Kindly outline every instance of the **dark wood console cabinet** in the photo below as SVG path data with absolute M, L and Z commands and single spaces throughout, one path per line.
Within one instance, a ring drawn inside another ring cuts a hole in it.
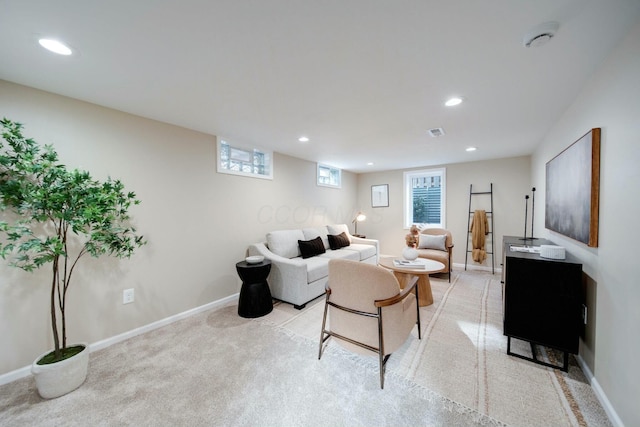
M 503 240 L 504 313 L 503 318 L 504 335 L 508 337 L 508 354 L 548 366 L 568 371 L 568 353 L 578 354 L 581 319 L 582 291 L 581 293 L 582 265 L 578 259 L 567 253 L 565 260 L 545 259 L 537 253 L 517 252 L 511 250 L 511 246 L 540 246 L 554 243 L 544 239 L 538 239 L 525 241 L 517 237 L 505 236 Z M 562 367 L 537 359 L 535 345 L 539 345 L 559 350 L 565 353 Z M 511 338 L 527 341 L 531 344 L 532 357 L 511 353 Z

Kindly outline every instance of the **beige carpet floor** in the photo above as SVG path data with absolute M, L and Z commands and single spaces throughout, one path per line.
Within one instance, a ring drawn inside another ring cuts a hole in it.
M 0 387 L 0 426 L 475 426 L 498 425 L 521 426 L 608 426 L 609 422 L 573 359 L 569 373 L 563 373 L 506 355 L 506 341 L 501 332 L 501 302 L 499 277 L 481 272 L 455 273 L 451 284 L 441 279 L 432 279 L 435 304 L 421 309 L 424 337 L 419 342 L 416 328 L 403 347 L 389 358 L 384 390 L 379 389 L 377 358 L 353 354 L 330 343 L 321 360 L 317 359 L 323 304 L 321 297 L 300 312 L 288 304 L 276 303 L 273 312 L 259 319 L 245 319 L 237 316 L 237 306 L 233 305 L 202 313 L 92 353 L 88 378 L 78 390 L 56 399 L 44 400 L 38 396 L 33 378 L 28 377 Z
M 434 299 L 434 305 L 421 308 L 423 339 L 418 341 L 416 327 L 410 340 L 389 359 L 387 371 L 506 424 L 514 426 L 609 426 L 610 422 L 574 358 L 570 357 L 570 368 L 568 373 L 538 365 L 506 354 L 507 339 L 502 333 L 502 287 L 499 276 L 479 271 L 455 272 L 451 283 L 437 278 L 431 278 Z M 277 304 L 273 312 L 260 319 L 294 334 L 318 341 L 324 301 L 322 297 L 300 313 L 287 304 Z M 530 344 L 512 339 L 512 351 L 530 356 Z M 360 362 L 368 365 L 373 377 L 378 370 L 376 357 L 359 356 Z M 539 346 L 542 355 L 557 364 L 560 356 Z
M 89 377 L 79 389 L 56 399 L 44 400 L 38 396 L 33 378 L 28 377 L 0 387 L 0 426 L 154 426 L 461 426 L 497 426 L 504 425 L 487 416 L 443 397 L 392 373 L 387 374 L 384 391 L 380 389 L 378 374 L 366 364 L 340 348 L 328 348 L 320 362 L 317 358 L 318 342 L 262 322 L 238 317 L 235 304 L 220 309 L 204 312 L 90 354 Z

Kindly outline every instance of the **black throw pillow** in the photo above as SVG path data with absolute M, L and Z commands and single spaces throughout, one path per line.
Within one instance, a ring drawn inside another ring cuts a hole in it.
M 330 249 L 335 250 L 339 249 L 343 247 L 346 247 L 350 245 L 350 241 L 348 237 L 345 232 L 340 233 L 342 234 L 336 235 L 328 235 L 328 237 Z
M 306 241 L 298 240 L 298 244 L 302 255 L 302 258 L 306 259 L 326 252 L 324 245 L 320 236 L 319 236 L 314 239 Z

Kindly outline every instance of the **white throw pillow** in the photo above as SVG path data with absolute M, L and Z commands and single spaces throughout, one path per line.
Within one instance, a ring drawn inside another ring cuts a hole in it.
M 277 255 L 287 258 L 294 258 L 300 256 L 298 240 L 306 240 L 302 230 L 298 229 L 293 230 L 279 230 L 268 233 L 266 237 L 269 250 Z
M 446 235 L 434 235 L 420 234 L 419 237 L 418 249 L 435 249 L 445 251 L 447 250 L 445 246 L 446 239 Z
M 352 242 L 352 237 L 346 224 L 340 224 L 336 225 L 329 225 L 327 226 L 328 232 L 328 234 L 333 235 L 338 235 L 342 233 L 343 231 L 349 237 L 349 241 Z
M 302 230 L 306 240 L 311 240 L 317 237 L 321 237 L 322 241 L 324 245 L 325 249 L 329 249 L 328 232 L 327 227 L 320 227 L 318 228 L 303 228 Z

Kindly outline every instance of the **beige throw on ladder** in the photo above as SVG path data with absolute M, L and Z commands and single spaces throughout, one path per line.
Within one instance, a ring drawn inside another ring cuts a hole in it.
M 470 229 L 472 236 L 472 257 L 475 262 L 482 263 L 486 258 L 485 241 L 489 231 L 487 216 L 485 210 L 475 210 Z

